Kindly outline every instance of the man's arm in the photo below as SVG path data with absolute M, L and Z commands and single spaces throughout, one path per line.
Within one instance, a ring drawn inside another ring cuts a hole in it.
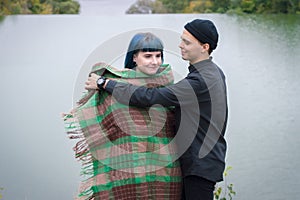
M 136 106 L 141 107 L 149 107 L 155 104 L 158 104 L 164 106 L 174 106 L 179 105 L 178 100 L 176 96 L 170 87 L 154 88 L 149 88 L 142 86 L 137 86 L 130 84 L 117 82 L 112 80 L 108 80 L 105 85 L 104 88 L 107 92 L 111 93 L 116 99 L 118 101 L 123 104 Z
M 153 105 L 158 104 L 166 107 L 171 106 L 193 105 L 194 102 L 197 102 L 197 98 L 194 91 L 198 91 L 200 88 L 196 89 L 197 81 L 190 79 L 184 79 L 175 84 L 164 87 L 158 88 L 149 88 L 142 86 L 136 86 L 131 84 L 118 82 L 111 80 L 107 79 L 103 87 L 106 91 L 110 93 L 115 97 L 117 101 L 126 105 L 131 105 L 141 107 L 150 107 Z M 95 74 L 91 74 L 86 83 L 85 88 L 88 89 L 99 89 L 97 85 L 97 80 L 101 77 Z

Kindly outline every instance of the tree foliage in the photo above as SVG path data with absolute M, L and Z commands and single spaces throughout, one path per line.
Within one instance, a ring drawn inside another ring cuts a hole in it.
M 2 199 L 2 194 L 0 192 L 0 199 Z M 0 191 L 4 189 L 2 188 L 0 188 Z
M 227 181 L 228 171 L 232 169 L 231 165 L 230 167 L 229 165 L 225 170 L 223 174 L 224 174 L 224 180 L 223 184 L 219 183 L 217 183 L 217 184 L 214 191 L 214 199 L 217 200 L 232 200 L 235 195 L 236 195 L 236 191 L 234 191 L 233 184 L 231 183 L 227 183 Z
M 272 14 L 280 13 L 289 14 L 300 14 L 300 0 L 179 0 L 138 0 L 138 2 L 131 8 L 131 12 L 126 13 L 138 13 L 139 8 L 146 4 L 148 9 L 149 13 L 225 13 L 229 12 L 242 13 Z
M 0 15 L 26 14 L 78 14 L 80 6 L 78 2 L 73 0 L 0 0 Z

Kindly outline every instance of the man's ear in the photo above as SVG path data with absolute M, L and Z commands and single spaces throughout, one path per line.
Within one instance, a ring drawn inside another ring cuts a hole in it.
M 209 51 L 210 47 L 211 46 L 207 43 L 205 43 L 204 45 L 203 43 L 203 48 L 207 51 Z

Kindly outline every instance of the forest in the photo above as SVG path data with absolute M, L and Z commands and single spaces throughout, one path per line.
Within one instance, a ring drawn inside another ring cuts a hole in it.
M 0 0 L 0 16 L 3 15 L 24 14 L 78 14 L 79 12 L 80 5 L 77 1 L 69 0 Z
M 166 13 L 232 13 L 241 14 L 245 13 L 252 14 L 276 14 L 280 13 L 287 14 L 300 14 L 300 0 L 138 0 L 125 12 L 128 14 L 142 13 L 143 14 Z M 23 14 L 79 14 L 80 5 L 76 0 L 0 0 L 0 15 Z
M 281 13 L 286 14 L 300 14 L 300 0 L 179 0 L 136 0 L 138 1 L 125 12 L 129 14 L 138 13 L 201 13 L 234 13 L 241 14 L 245 13 L 252 14 L 277 14 Z

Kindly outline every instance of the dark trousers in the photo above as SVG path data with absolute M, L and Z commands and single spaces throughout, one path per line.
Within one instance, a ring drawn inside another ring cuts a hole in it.
M 182 200 L 212 200 L 214 199 L 214 195 L 213 193 L 215 188 L 215 184 L 217 183 L 208 180 L 201 177 L 192 175 L 193 176 L 186 176 L 183 180 Z

